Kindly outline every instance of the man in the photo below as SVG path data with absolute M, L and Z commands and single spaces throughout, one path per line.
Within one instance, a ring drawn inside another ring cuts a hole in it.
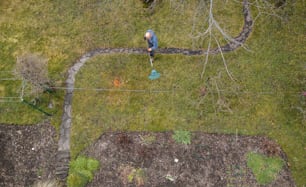
M 158 46 L 158 42 L 157 37 L 153 31 L 151 30 L 147 30 L 145 34 L 144 38 L 147 42 L 148 44 L 148 49 L 147 49 L 150 55 L 150 57 L 153 63 L 154 57 L 155 50 L 156 50 Z

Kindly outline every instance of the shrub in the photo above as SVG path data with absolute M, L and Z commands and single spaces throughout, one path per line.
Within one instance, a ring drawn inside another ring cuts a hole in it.
M 20 56 L 17 58 L 15 74 L 25 80 L 32 85 L 32 94 L 38 94 L 44 91 L 44 86 L 50 82 L 49 78 L 48 77 L 48 60 L 42 56 L 35 54 L 27 54 Z
M 93 174 L 99 167 L 99 161 L 95 160 L 91 158 L 83 157 L 85 156 L 80 156 L 75 160 L 71 161 L 70 166 L 68 180 L 68 186 L 71 187 L 83 187 L 89 182 L 93 180 L 94 174 Z
M 283 166 L 284 162 L 281 158 L 277 157 L 269 157 L 259 154 L 251 152 L 247 154 L 247 165 L 252 171 L 256 179 L 259 184 L 264 185 L 271 183 L 276 178 L 278 174 L 281 170 Z
M 174 135 L 173 133 L 172 137 L 177 143 L 187 144 L 186 145 L 191 143 L 191 135 L 189 131 L 183 131 L 177 130 L 179 131 L 174 131 Z

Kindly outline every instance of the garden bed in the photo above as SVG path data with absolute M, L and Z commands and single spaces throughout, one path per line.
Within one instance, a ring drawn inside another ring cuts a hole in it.
M 119 186 L 219 186 L 260 186 L 251 170 L 247 165 L 247 154 L 254 152 L 271 157 L 281 157 L 284 161 L 283 168 L 272 182 L 265 186 L 295 186 L 287 165 L 287 160 L 286 156 L 279 146 L 274 142 L 264 137 L 256 136 L 244 136 L 228 135 L 208 134 L 196 132 L 192 134 L 191 144 L 187 145 L 178 143 L 173 139 L 171 132 L 161 133 L 134 132 L 132 133 L 105 133 L 92 145 L 85 150 L 84 155 L 99 160 L 101 165 L 100 169 L 95 175 L 94 179 L 88 186 Z
M 273 182 L 265 186 L 295 186 L 288 167 L 286 155 L 276 143 L 262 136 L 251 136 L 212 134 L 201 133 L 199 132 L 192 133 L 191 140 L 191 144 L 186 145 L 178 143 L 172 138 L 173 133 L 169 132 L 161 133 L 137 132 L 128 133 L 118 132 L 109 132 L 103 134 L 97 141 L 86 149 L 83 153 L 100 161 L 100 170 L 96 172 L 94 179 L 88 186 L 129 186 L 260 186 L 251 170 L 247 165 L 247 154 L 253 152 L 272 157 L 281 157 L 284 161 L 284 166 Z M 27 126 L 0 125 L 0 140 L 1 147 L 0 164 L 0 186 L 31 186 L 36 180 L 52 179 L 54 176 L 54 169 L 56 150 L 55 131 L 53 127 L 46 123 L 37 125 Z
M 0 125 L 0 149 L 1 147 L 0 156 L 0 186 L 11 187 L 18 187 L 31 186 L 35 181 L 40 180 L 53 179 L 54 177 L 55 162 L 57 150 L 57 142 L 55 138 L 56 132 L 54 128 L 48 123 L 44 123 L 36 125 L 21 126 L 15 125 Z

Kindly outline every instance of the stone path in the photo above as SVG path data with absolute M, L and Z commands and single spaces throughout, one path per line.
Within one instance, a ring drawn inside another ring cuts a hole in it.
M 68 77 L 66 81 L 66 85 L 67 91 L 64 100 L 63 113 L 62 120 L 60 128 L 60 135 L 59 139 L 58 148 L 56 168 L 56 175 L 59 180 L 65 181 L 68 175 L 69 168 L 70 154 L 70 130 L 72 122 L 72 101 L 75 79 L 76 75 L 80 69 L 86 62 L 86 61 L 95 56 L 103 54 L 115 54 L 119 53 L 134 54 L 147 54 L 146 49 L 140 48 L 101 48 L 86 53 L 80 57 L 72 67 L 68 71 Z M 160 54 L 173 54 L 194 55 L 215 54 L 222 52 L 229 52 L 234 50 L 243 45 L 246 40 L 250 34 L 252 30 L 253 23 L 251 15 L 249 8 L 249 4 L 247 0 L 244 0 L 243 3 L 244 25 L 242 30 L 238 36 L 233 38 L 234 40 L 219 48 L 216 48 L 209 51 L 201 50 L 194 50 L 175 48 L 166 48 L 158 49 L 156 52 Z

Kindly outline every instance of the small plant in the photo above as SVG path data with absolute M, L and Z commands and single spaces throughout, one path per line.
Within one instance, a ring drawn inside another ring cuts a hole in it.
M 281 170 L 284 164 L 284 162 L 281 158 L 277 157 L 267 157 L 263 155 L 251 152 L 247 154 L 247 165 L 252 171 L 255 176 L 256 179 L 259 184 L 264 185 L 271 183 L 276 178 L 278 174 Z
M 144 185 L 144 180 L 145 174 L 143 169 L 139 168 L 135 169 L 134 168 L 128 177 L 130 177 L 130 179 L 132 179 L 130 182 L 134 181 L 133 180 L 134 178 L 134 180 L 136 184 L 136 186 L 140 186 Z
M 172 137 L 177 143 L 187 144 L 186 145 L 191 143 L 191 133 L 189 131 L 185 131 L 177 130 L 179 131 L 174 131 L 174 135 L 173 133 Z
M 96 159 L 88 158 L 83 156 L 79 156 L 76 160 L 71 161 L 70 166 L 68 180 L 68 186 L 71 187 L 82 187 L 86 186 L 87 183 L 93 180 L 94 173 L 99 167 L 99 161 L 95 160 Z
M 135 168 L 131 166 L 127 165 L 128 166 L 121 166 L 119 169 L 121 179 L 125 186 L 126 185 L 129 183 L 135 183 L 136 186 L 143 186 L 145 181 L 145 173 L 143 169 L 141 168 Z
M 156 141 L 156 137 L 153 135 L 146 135 L 144 136 L 140 136 L 141 140 L 141 143 L 146 145 L 151 144 Z

